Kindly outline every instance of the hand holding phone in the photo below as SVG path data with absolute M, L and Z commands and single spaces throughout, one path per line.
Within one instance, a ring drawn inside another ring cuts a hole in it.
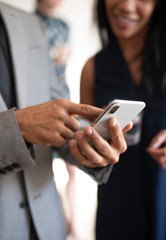
M 120 125 L 121 129 L 122 129 L 131 121 L 142 111 L 145 106 L 145 103 L 141 101 L 134 101 L 126 100 L 114 99 L 99 116 L 96 120 L 93 125 L 94 129 L 106 140 L 109 141 L 110 139 L 109 129 L 108 124 L 108 120 L 113 117 L 115 117 L 118 121 Z

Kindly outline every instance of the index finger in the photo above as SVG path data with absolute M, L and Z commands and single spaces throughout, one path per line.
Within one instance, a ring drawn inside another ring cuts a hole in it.
M 103 109 L 95 107 L 90 105 L 84 104 L 78 104 L 68 101 L 70 102 L 68 102 L 66 107 L 67 107 L 69 113 L 72 114 L 76 114 L 80 115 L 89 119 L 93 119 L 98 117 L 99 115 L 103 110 Z

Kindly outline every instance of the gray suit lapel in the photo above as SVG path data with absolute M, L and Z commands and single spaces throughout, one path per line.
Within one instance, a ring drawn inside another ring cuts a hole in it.
M 7 108 L 6 103 L 5 103 L 3 98 L 0 92 L 0 112 L 2 112 L 6 110 L 7 110 Z
M 1 3 L 0 4 L 0 8 L 2 17 L 5 23 L 5 25 L 7 29 L 9 41 L 12 60 L 13 65 L 14 75 L 16 90 L 17 101 L 19 106 L 17 107 L 22 107 L 20 106 L 24 105 L 26 94 L 25 76 L 26 56 L 27 52 L 26 49 L 26 45 L 25 38 L 23 37 L 24 31 L 21 24 L 19 24 L 19 18 L 17 15 L 17 11 Z M 18 37 L 18 35 L 20 40 L 19 42 L 17 41 Z M 21 41 L 22 37 L 25 41 Z

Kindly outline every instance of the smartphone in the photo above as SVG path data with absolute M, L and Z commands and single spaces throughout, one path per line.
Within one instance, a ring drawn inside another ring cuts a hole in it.
M 106 140 L 109 141 L 110 139 L 110 135 L 108 125 L 108 120 L 113 117 L 115 117 L 118 121 L 120 125 L 121 129 L 122 129 L 131 121 L 144 109 L 145 105 L 146 104 L 142 101 L 134 101 L 126 100 L 114 99 L 99 116 L 95 121 L 93 124 L 94 129 Z

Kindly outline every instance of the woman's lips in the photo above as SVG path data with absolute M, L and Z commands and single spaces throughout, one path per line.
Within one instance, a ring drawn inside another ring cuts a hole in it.
M 117 16 L 114 18 L 117 26 L 121 28 L 128 28 L 132 26 L 135 22 L 135 20 L 133 20 L 130 18 L 119 16 Z

